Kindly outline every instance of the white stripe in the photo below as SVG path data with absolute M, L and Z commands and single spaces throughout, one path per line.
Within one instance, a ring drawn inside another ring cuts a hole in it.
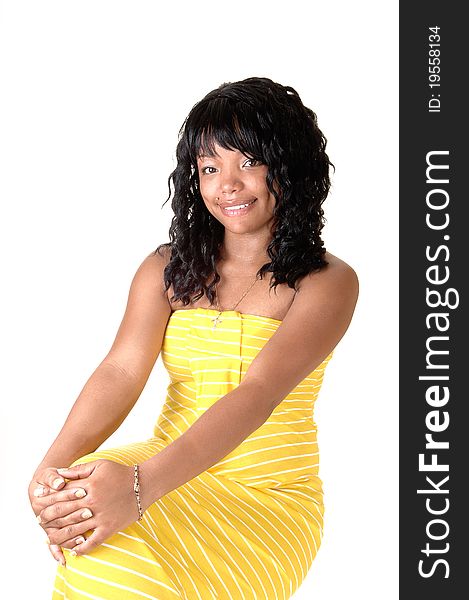
M 305 506 L 301 504 L 298 500 L 291 495 L 278 488 L 274 488 L 272 491 L 274 492 L 275 496 L 282 495 L 286 496 L 289 502 L 293 502 L 299 505 L 300 508 L 296 512 L 300 514 L 300 509 L 305 510 Z M 316 522 L 321 538 L 323 535 L 323 528 L 320 522 L 313 513 L 309 510 L 307 510 L 308 515 Z M 320 510 L 320 506 L 317 500 L 313 498 L 309 498 L 306 494 L 303 493 L 298 490 L 295 490 L 295 493 L 307 497 L 311 501 L 317 506 L 318 513 L 323 517 L 322 511 Z
M 269 326 L 273 328 L 281 326 L 282 321 L 265 316 L 259 315 L 252 315 L 245 313 L 237 313 L 242 317 L 248 317 L 251 322 L 256 322 L 265 326 Z M 192 323 L 193 319 L 181 316 L 181 312 L 188 312 L 197 311 L 198 307 L 191 309 L 178 309 L 172 312 L 169 318 L 172 318 L 177 312 L 180 318 L 180 321 Z M 213 320 L 216 316 L 216 314 L 193 312 L 195 313 L 191 315 L 201 321 L 208 319 Z M 220 319 L 220 323 L 226 322 L 232 322 L 235 326 L 240 320 L 239 316 L 229 315 L 225 315 Z M 214 324 L 206 326 L 200 324 L 196 324 L 196 327 L 212 330 Z M 215 331 L 230 331 L 230 329 L 224 328 L 217 324 Z M 267 323 L 263 320 L 275 321 L 275 323 L 271 322 Z M 247 319 L 243 319 L 243 321 L 247 321 Z
M 235 545 L 223 529 L 220 524 L 213 516 L 210 511 L 206 510 L 206 515 L 212 519 L 217 527 L 221 530 L 222 536 L 226 538 L 230 544 Z M 239 554 L 244 561 L 247 565 L 252 571 L 255 577 L 257 577 L 264 591 L 266 598 L 267 596 L 265 589 L 259 576 L 257 572 L 238 549 Z M 184 499 L 180 493 L 178 494 L 185 503 L 187 507 L 197 520 L 204 525 L 203 521 L 198 516 L 184 500 Z M 233 576 L 235 583 L 240 590 L 241 594 L 242 592 L 238 585 L 237 580 L 228 564 L 224 561 Z M 217 541 L 223 550 L 228 554 L 229 554 L 227 550 L 218 538 Z M 241 570 L 242 575 L 244 580 L 249 584 L 249 579 L 245 577 L 243 571 Z M 172 498 L 170 499 L 176 506 L 180 510 L 181 510 Z M 181 511 L 188 520 L 191 525 L 190 519 Z M 215 532 L 212 529 L 213 536 L 216 538 Z M 223 560 L 220 554 L 220 558 Z M 253 592 L 255 591 L 251 588 Z
M 269 434 L 246 438 L 246 440 L 248 439 L 252 441 L 272 437 L 277 437 L 283 435 L 294 435 L 292 436 L 304 435 L 312 433 L 316 433 L 316 429 L 311 429 L 313 430 L 295 431 L 283 431 L 276 433 Z
M 207 369 L 209 368 L 206 368 L 202 369 L 196 369 L 192 370 L 192 375 L 197 375 L 201 373 L 205 374 L 210 372 L 223 373 L 231 372 L 236 374 L 240 373 L 239 369 L 219 368 Z
M 183 413 L 183 411 L 178 411 L 171 407 L 169 403 L 166 403 L 161 411 L 166 413 L 168 411 L 175 413 L 175 416 L 180 418 L 185 423 L 188 428 L 192 424 L 188 422 Z M 198 414 L 193 409 L 189 409 L 195 414 Z M 169 399 L 173 402 L 174 401 L 169 395 Z
M 191 403 L 195 403 L 196 395 L 195 383 L 194 385 L 194 389 L 191 388 L 190 390 L 194 394 L 191 396 L 184 394 L 179 388 L 179 387 L 183 387 L 181 382 L 175 382 L 174 384 L 170 384 L 168 387 L 168 394 L 170 390 L 174 391 L 177 395 L 179 397 L 185 400 L 187 400 Z
M 221 360 L 225 360 L 228 358 L 239 360 L 241 359 L 240 355 L 231 355 L 226 353 L 222 355 L 219 353 L 211 353 L 205 350 L 202 356 L 192 356 L 191 354 L 190 361 L 191 364 L 197 362 L 211 360 L 209 361 Z M 189 347 L 186 349 L 194 350 L 198 350 L 197 348 Z
M 311 554 L 311 549 L 310 542 L 302 529 L 296 522 L 291 515 L 281 503 L 277 499 L 273 498 L 274 502 L 278 505 L 281 511 L 286 515 L 286 519 L 296 527 L 302 536 Z M 292 536 L 293 535 L 297 541 L 302 553 L 304 557 L 305 563 L 304 567 L 305 569 L 304 573 L 306 574 L 307 570 L 312 559 L 312 554 L 310 560 L 307 558 L 304 546 L 300 541 L 295 533 L 291 527 Z
M 211 501 L 214 510 L 218 511 L 222 521 L 226 521 L 226 511 L 235 518 L 242 520 L 244 525 L 256 539 L 259 545 L 265 550 L 267 554 L 270 554 L 271 550 L 267 545 L 265 541 L 260 538 L 252 529 L 248 524 L 248 520 L 253 518 L 238 506 L 239 511 L 244 515 L 243 520 L 239 515 L 235 515 L 209 487 L 205 486 L 203 491 L 212 495 L 215 499 Z M 275 586 L 271 578 L 269 571 L 261 558 L 259 558 L 259 562 L 263 567 L 271 583 L 274 590 L 275 590 Z M 282 586 L 285 592 L 284 584 L 275 559 L 272 559 L 272 563 L 282 583 Z M 238 501 L 238 497 L 229 490 L 227 490 L 235 503 Z M 203 498 L 205 496 L 200 492 L 194 490 L 193 486 L 190 486 L 193 491 Z M 223 506 L 223 511 L 219 510 L 215 504 L 218 503 Z M 251 547 L 249 539 L 245 539 L 246 543 Z M 199 502 L 193 497 L 194 503 L 199 504 Z M 255 550 L 252 550 L 254 554 L 256 554 Z
M 292 472 L 304 470 L 308 470 L 306 476 L 301 476 L 301 480 L 306 481 L 310 476 L 315 474 L 310 473 L 309 469 L 314 468 L 320 466 L 317 464 L 311 464 L 291 469 L 282 470 L 282 471 L 269 472 L 269 476 L 274 476 Z M 258 475 L 248 476 L 244 475 L 242 476 L 243 480 L 249 481 L 265 477 L 265 473 L 264 475 Z M 232 469 L 232 471 L 236 473 L 238 471 L 243 469 L 240 468 L 238 469 Z M 278 481 L 279 484 L 283 484 L 286 482 Z M 277 481 L 276 479 L 272 481 Z
M 84 591 L 74 586 L 67 581 L 65 581 L 65 587 L 70 589 L 77 593 L 81 594 L 83 596 L 92 600 L 106 600 L 105 598 L 96 596 L 87 592 Z
M 159 416 L 158 418 L 158 422 L 161 420 L 159 419 L 167 420 L 173 428 L 177 431 L 179 435 L 182 435 L 183 432 L 181 431 L 171 419 L 166 416 L 165 411 L 165 407 L 163 407 L 162 411 Z
M 148 576 L 144 574 L 119 564 L 103 560 L 90 555 L 85 554 L 84 557 L 88 559 L 117 569 L 123 571 L 128 572 L 134 575 L 145 579 L 157 585 L 161 586 L 170 591 L 175 593 L 179 598 L 179 591 L 174 588 L 172 588 L 165 583 L 161 581 Z
M 171 573 L 170 579 L 176 580 L 182 590 L 184 587 L 179 577 L 178 569 L 188 576 L 192 583 L 192 581 L 187 570 L 187 565 L 178 551 L 180 559 L 179 561 L 173 553 L 171 557 L 177 565 L 176 571 L 173 567 L 157 549 L 162 545 L 154 529 L 156 525 L 151 515 L 150 511 L 146 510 L 144 514 L 144 518 L 141 523 L 137 522 L 135 524 L 140 528 L 142 528 L 146 535 L 153 539 L 155 543 L 153 546 L 144 541 L 152 553 L 155 554 L 162 567 Z
M 172 544 L 171 548 L 172 552 L 177 552 L 183 562 L 184 561 L 185 565 L 186 566 L 182 567 L 187 577 L 190 581 L 193 587 L 195 592 L 200 600 L 203 600 L 201 596 L 197 586 L 194 581 L 192 577 L 187 563 L 176 546 Z M 158 502 L 156 506 L 160 515 L 165 518 L 169 526 L 173 531 L 179 540 L 187 555 L 190 556 L 192 555 L 184 543 L 175 529 L 173 525 L 167 516 L 162 503 Z M 203 549 L 198 541 L 194 535 L 193 537 L 194 539 L 204 553 L 205 554 Z M 213 569 L 213 564 L 211 563 L 212 567 Z
M 168 398 L 172 402 L 178 406 L 180 406 L 183 411 L 188 411 L 194 414 L 195 416 L 198 412 L 193 408 L 190 406 L 185 405 L 187 404 L 182 404 L 176 400 L 175 400 L 171 394 L 168 394 L 166 401 L 167 402 L 168 402 Z M 194 400 L 192 402 L 195 404 Z M 178 394 L 179 396 L 182 394 Z
M 147 594 L 134 588 L 105 579 L 80 570 L 73 567 L 69 564 L 67 564 L 66 569 L 81 576 L 107 585 L 133 593 L 143 598 L 147 598 L 150 600 L 159 600 L 157 597 Z M 90 557 L 84 553 L 80 558 L 89 559 Z
M 243 470 L 257 468 L 257 467 L 278 462 L 287 462 L 293 459 L 300 458 L 312 457 L 320 454 L 317 452 L 313 453 L 303 454 L 277 458 L 248 465 L 242 466 L 237 467 L 232 469 L 221 469 L 216 471 L 221 474 L 228 473 L 234 471 L 238 472 Z M 314 465 L 308 464 L 298 468 L 292 469 L 292 471 L 308 468 Z M 269 472 L 269 475 L 276 475 L 281 473 L 290 472 L 288 469 L 287 471 Z M 216 463 L 213 467 L 218 467 L 218 463 Z M 253 477 L 259 477 L 258 475 Z
M 206 554 L 204 549 L 200 545 L 197 538 L 197 534 L 194 534 L 190 529 L 186 527 L 186 533 L 190 534 L 200 547 L 208 562 L 211 564 L 215 574 L 226 590 L 229 595 L 231 596 L 228 589 L 227 589 L 223 580 L 218 574 L 212 562 Z M 227 569 L 230 573 L 232 577 L 233 581 L 235 585 L 238 589 L 243 598 L 245 598 L 244 594 L 238 583 L 238 580 L 230 566 L 226 561 L 222 555 L 217 551 L 218 558 L 224 563 Z M 217 540 L 224 551 L 225 549 L 219 540 Z M 168 498 L 175 504 L 177 505 L 172 498 Z M 206 515 L 211 516 L 207 510 Z M 180 491 L 177 495 L 181 496 Z M 188 518 L 189 525 L 191 523 Z M 196 518 L 201 521 L 199 517 Z
M 277 515 L 266 505 L 262 505 L 263 510 L 272 514 L 273 518 L 272 522 L 268 521 L 266 515 L 256 509 L 259 504 L 259 500 L 252 495 L 247 486 L 244 486 L 243 489 L 246 494 L 254 498 L 254 502 L 252 504 L 248 504 L 243 500 L 237 497 L 237 503 L 245 505 L 259 516 L 257 524 L 261 528 L 261 520 L 267 521 L 271 527 L 275 519 L 279 520 Z M 278 543 L 277 540 L 270 535 L 267 530 L 264 530 L 267 537 L 268 536 L 277 547 L 280 552 L 285 556 L 295 574 L 296 583 L 296 587 L 298 587 L 299 583 L 294 566 L 281 544 Z M 229 492 L 229 490 L 222 482 L 220 478 L 213 475 L 207 471 L 206 473 L 210 475 L 219 485 Z M 290 542 L 277 529 L 277 534 L 281 536 L 287 544 L 291 546 Z
M 276 449 L 285 448 L 289 448 L 295 446 L 312 445 L 316 445 L 316 442 L 304 441 L 306 442 L 290 443 L 274 446 L 264 447 L 246 452 L 242 454 L 237 454 L 233 457 L 222 460 L 216 463 L 217 467 L 223 464 L 238 460 L 251 455 L 258 453 L 269 451 Z M 319 453 L 317 451 L 316 453 L 293 456 L 287 456 L 282 458 L 274 459 L 274 461 L 279 461 L 288 460 L 292 458 L 296 458 L 306 456 L 311 456 L 316 455 Z M 245 468 L 250 468 L 258 465 L 267 464 L 272 461 L 269 461 L 261 463 L 255 463 L 255 465 L 250 465 Z M 234 452 L 241 446 L 239 446 L 232 452 Z

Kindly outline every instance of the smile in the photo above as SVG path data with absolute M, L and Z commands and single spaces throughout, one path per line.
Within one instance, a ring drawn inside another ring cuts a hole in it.
M 232 206 L 223 208 L 224 207 L 220 207 L 223 213 L 229 216 L 232 215 L 238 215 L 245 214 L 249 211 L 251 206 L 254 204 L 257 199 L 250 201 L 252 202 Z

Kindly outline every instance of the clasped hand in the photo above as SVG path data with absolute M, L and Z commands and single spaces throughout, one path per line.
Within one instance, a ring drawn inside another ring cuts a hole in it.
M 133 487 L 133 468 L 113 461 L 100 459 L 92 462 L 81 464 L 65 469 L 44 469 L 30 485 L 29 493 L 32 507 L 40 524 L 47 533 L 51 552 L 55 558 L 64 564 L 64 559 L 61 547 L 71 549 L 74 555 L 80 555 L 91 551 L 116 532 L 128 526 L 139 518 Z M 85 538 L 84 534 L 92 529 L 92 534 Z

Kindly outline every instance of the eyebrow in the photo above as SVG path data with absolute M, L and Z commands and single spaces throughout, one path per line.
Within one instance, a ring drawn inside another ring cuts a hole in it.
M 199 154 L 197 157 L 197 158 L 202 160 L 207 158 L 211 159 L 215 159 L 219 158 L 219 155 L 215 154 L 214 155 L 204 154 Z

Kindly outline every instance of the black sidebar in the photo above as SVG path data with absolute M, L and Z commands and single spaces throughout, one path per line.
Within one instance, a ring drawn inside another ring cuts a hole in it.
M 468 87 L 469 23 L 463 16 L 464 3 L 427 1 L 419 3 L 400 2 L 400 254 L 400 595 L 402 599 L 449 600 L 469 597 L 469 555 L 467 538 L 469 473 L 469 420 L 467 415 L 469 368 L 467 313 L 467 282 L 469 275 L 469 198 L 464 181 L 469 175 L 468 101 L 465 96 Z

